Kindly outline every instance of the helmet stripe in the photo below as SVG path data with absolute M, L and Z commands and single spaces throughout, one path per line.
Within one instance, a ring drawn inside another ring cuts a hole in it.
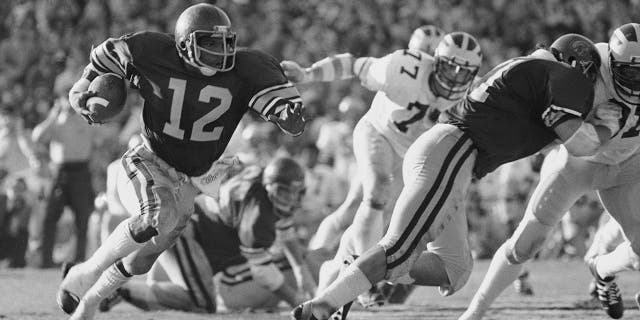
M 475 50 L 477 46 L 476 41 L 473 41 L 470 37 L 468 40 L 467 46 L 467 50 L 471 51 L 475 51 Z
M 621 36 L 628 41 L 632 42 L 636 42 L 638 41 L 638 37 L 636 27 L 634 24 L 630 23 L 616 30 L 617 31 L 619 30 L 621 34 L 617 36 Z
M 452 36 L 452 39 L 455 45 L 460 48 L 464 48 L 464 44 L 465 38 L 463 34 L 461 33 L 457 33 Z

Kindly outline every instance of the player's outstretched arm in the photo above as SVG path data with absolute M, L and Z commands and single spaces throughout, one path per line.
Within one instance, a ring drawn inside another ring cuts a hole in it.
M 595 154 L 601 146 L 607 143 L 620 129 L 619 120 L 622 115 L 622 109 L 618 106 L 608 103 L 599 105 L 594 107 L 595 109 L 589 117 L 585 120 L 576 117 L 567 120 L 557 125 L 554 130 L 562 141 L 568 152 L 575 156 L 589 156 Z
M 356 67 L 356 59 L 349 53 L 344 53 L 327 57 L 314 63 L 308 68 L 301 67 L 297 62 L 288 60 L 282 61 L 280 64 L 283 69 L 285 74 L 289 80 L 294 83 L 301 83 L 318 81 L 329 82 L 337 80 L 348 79 L 358 76 L 358 71 Z

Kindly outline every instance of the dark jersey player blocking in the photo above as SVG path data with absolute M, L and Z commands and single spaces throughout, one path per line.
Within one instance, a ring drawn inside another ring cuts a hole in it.
M 500 165 L 532 154 L 558 139 L 573 153 L 581 155 L 592 154 L 618 130 L 619 109 L 604 109 L 594 118 L 586 118 L 592 108 L 594 90 L 593 85 L 600 60 L 593 43 L 585 37 L 571 34 L 561 37 L 554 42 L 545 57 L 530 56 L 508 60 L 495 68 L 474 84 L 465 98 L 444 115 L 444 121 L 423 134 L 409 148 L 403 164 L 405 186 L 395 206 L 388 231 L 378 245 L 369 250 L 348 267 L 340 278 L 318 296 L 295 309 L 292 316 L 296 319 L 327 319 L 333 312 L 382 279 L 432 286 L 439 286 L 442 294 L 448 295 L 458 290 L 466 283 L 472 268 L 472 261 L 468 243 L 464 199 L 473 176 L 480 178 Z M 437 255 L 427 249 L 427 244 L 438 248 Z

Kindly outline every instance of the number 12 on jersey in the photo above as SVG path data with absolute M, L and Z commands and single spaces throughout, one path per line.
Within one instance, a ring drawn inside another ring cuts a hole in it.
M 210 131 L 205 131 L 204 127 L 220 118 L 231 107 L 232 96 L 229 89 L 210 85 L 206 85 L 200 92 L 198 101 L 205 103 L 210 103 L 213 98 L 219 100 L 219 104 L 210 111 L 192 123 L 191 134 L 189 140 L 202 142 L 207 141 L 214 141 L 219 139 L 223 130 L 222 126 L 215 127 Z M 170 117 L 169 122 L 164 124 L 163 133 L 178 139 L 184 140 L 185 130 L 180 128 L 180 125 L 187 83 L 185 79 L 170 78 L 169 85 L 169 89 L 173 90 L 173 96 L 171 104 Z

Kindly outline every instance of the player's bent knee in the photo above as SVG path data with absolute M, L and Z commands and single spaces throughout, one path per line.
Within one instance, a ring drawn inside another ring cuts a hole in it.
M 284 282 L 284 276 L 280 270 L 272 263 L 264 265 L 251 265 L 250 269 L 253 279 L 259 284 L 263 287 L 271 291 L 276 290 L 281 287 Z
M 140 215 L 130 218 L 128 225 L 129 230 L 134 241 L 140 243 L 144 243 L 150 240 L 155 236 L 158 235 L 158 231 L 148 220 L 149 217 L 145 215 Z

